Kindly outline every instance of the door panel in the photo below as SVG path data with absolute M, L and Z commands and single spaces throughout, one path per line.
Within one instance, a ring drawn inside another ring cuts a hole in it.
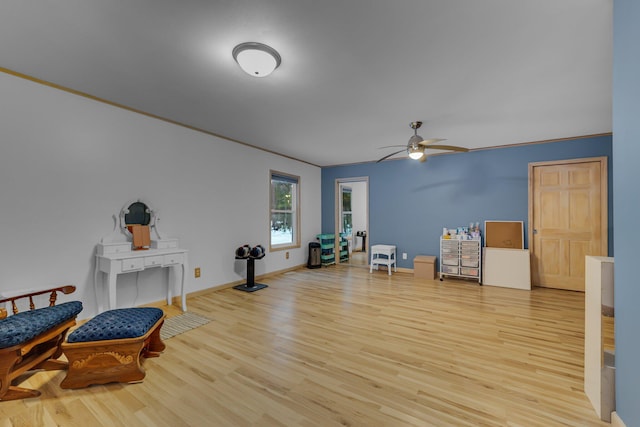
M 540 249 L 539 253 L 540 264 L 539 269 L 540 273 L 547 276 L 554 275 L 559 275 L 561 272 L 561 267 L 562 263 L 560 262 L 561 246 L 561 242 L 557 239 L 547 238 L 549 239 L 540 239 L 538 245 Z
M 569 265 L 569 273 L 570 277 L 578 277 L 584 280 L 585 266 L 585 256 L 589 254 L 591 243 L 588 241 L 582 241 L 574 240 L 570 242 L 569 254 L 570 252 Z
M 541 216 L 540 221 L 543 228 L 548 229 L 557 229 L 566 228 L 566 224 L 563 223 L 564 217 L 562 214 L 562 201 L 560 195 L 561 194 L 548 192 L 540 194 Z
M 606 219 L 607 212 L 606 177 L 606 158 L 572 160 L 559 162 L 530 163 L 530 198 L 529 239 L 532 256 L 532 280 L 534 285 L 539 286 L 584 291 L 584 264 L 586 255 L 607 255 Z

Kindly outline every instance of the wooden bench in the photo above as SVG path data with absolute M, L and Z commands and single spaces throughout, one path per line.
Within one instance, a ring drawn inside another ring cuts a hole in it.
M 141 382 L 146 375 L 142 364 L 143 358 L 156 357 L 166 348 L 160 337 L 160 332 L 165 316 L 160 308 L 143 307 L 111 310 L 100 314 L 79 327 L 68 336 L 67 341 L 62 344 L 62 349 L 69 362 L 67 374 L 60 386 L 65 389 L 81 388 L 91 385 L 119 382 L 128 383 Z
M 6 308 L 0 308 L 0 401 L 13 400 L 40 396 L 40 391 L 19 387 L 11 384 L 15 379 L 26 372 L 38 369 L 48 370 L 63 369 L 67 368 L 67 363 L 56 359 L 62 355 L 61 345 L 69 328 L 75 325 L 77 315 L 82 309 L 82 303 L 78 301 L 67 302 L 56 306 L 57 292 L 68 294 L 75 291 L 75 286 L 69 285 L 0 299 L 0 303 L 11 302 L 13 315 L 7 316 Z M 49 294 L 49 307 L 43 308 L 36 308 L 33 300 L 33 296 Z M 30 310 L 19 312 L 16 301 L 28 298 Z

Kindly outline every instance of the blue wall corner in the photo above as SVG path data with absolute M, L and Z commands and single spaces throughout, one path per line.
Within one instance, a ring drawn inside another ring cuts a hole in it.
M 614 304 L 615 308 L 616 382 L 616 410 L 626 426 L 640 426 L 640 407 L 639 403 L 640 387 L 640 371 L 638 363 L 640 359 L 640 341 L 637 329 L 640 323 L 638 271 L 637 243 L 640 237 L 639 217 L 640 207 L 640 192 L 637 187 L 640 180 L 640 123 L 638 119 L 640 112 L 640 48 L 638 42 L 640 38 L 640 3 L 636 0 L 615 0 L 613 4 L 614 10 L 613 119 L 614 142 L 613 147 L 614 172 L 613 177 L 616 196 L 614 200 L 615 246 L 616 255 L 614 266 L 615 283 Z

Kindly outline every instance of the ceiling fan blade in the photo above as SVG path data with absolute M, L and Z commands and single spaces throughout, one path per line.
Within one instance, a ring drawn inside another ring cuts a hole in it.
M 402 145 L 394 145 L 378 147 L 378 149 L 392 148 L 399 147 L 406 147 L 406 144 Z
M 432 139 L 426 139 L 418 143 L 421 145 L 426 146 L 430 144 L 439 142 L 444 141 L 446 141 L 446 139 L 434 138 L 430 138 Z
M 392 156 L 402 152 L 406 150 L 403 149 L 387 155 L 378 160 L 376 163 L 378 163 Z
M 427 157 L 426 152 L 419 160 L 420 163 L 423 163 L 427 161 Z
M 424 148 L 435 149 L 446 150 L 462 152 L 468 152 L 469 150 L 468 148 L 456 146 L 442 145 L 430 145 Z

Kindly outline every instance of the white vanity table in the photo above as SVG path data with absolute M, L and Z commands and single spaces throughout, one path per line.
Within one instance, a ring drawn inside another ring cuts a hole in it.
M 149 268 L 162 267 L 167 267 L 167 283 L 167 305 L 172 304 L 172 287 L 171 272 L 181 267 L 180 271 L 176 271 L 180 276 L 180 291 L 182 311 L 187 312 L 185 290 L 184 292 L 186 274 L 188 270 L 187 250 L 176 248 L 167 249 L 152 249 L 96 255 L 96 265 L 97 275 L 101 272 L 107 277 L 102 281 L 103 289 L 106 285 L 108 301 L 107 309 L 116 309 L 116 281 L 119 274 L 139 272 Z M 102 313 L 105 309 L 101 296 L 102 292 L 96 279 L 95 285 L 96 295 L 98 295 L 98 311 Z
M 116 288 L 117 278 L 119 274 L 135 273 L 152 268 L 167 268 L 167 304 L 172 304 L 172 288 L 179 282 L 182 311 L 187 312 L 186 302 L 185 285 L 188 269 L 188 250 L 178 248 L 178 239 L 161 239 L 157 229 L 157 212 L 151 209 L 148 204 L 140 200 L 127 202 L 122 209 L 118 218 L 114 216 L 116 223 L 112 235 L 105 238 L 97 245 L 94 284 L 98 305 L 99 312 L 116 308 Z M 127 228 L 134 224 L 149 226 L 156 237 L 148 248 L 136 250 L 132 250 L 132 235 Z M 172 276 L 177 279 L 171 281 Z M 103 296 L 106 289 L 106 298 Z M 136 276 L 136 286 L 138 285 Z

